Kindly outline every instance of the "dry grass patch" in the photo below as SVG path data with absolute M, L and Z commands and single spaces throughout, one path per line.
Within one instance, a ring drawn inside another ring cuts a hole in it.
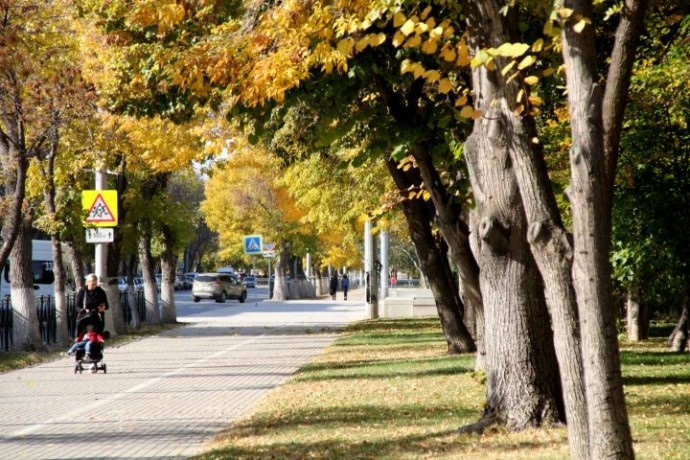
M 212 449 L 195 460 L 226 459 L 472 459 L 483 460 L 506 459 L 568 459 L 569 455 L 566 428 L 547 428 L 511 433 L 499 428 L 490 429 L 483 436 L 454 434 L 457 427 L 476 421 L 480 416 L 485 396 L 482 376 L 473 374 L 474 356 L 447 356 L 445 342 L 436 318 L 368 321 L 351 326 L 336 343 L 303 369 L 288 383 L 265 398 L 251 417 L 237 422 L 219 437 Z M 622 360 L 628 407 L 638 459 L 690 459 L 688 416 L 690 410 L 690 355 L 667 352 L 664 339 L 660 338 L 640 344 L 622 344 Z

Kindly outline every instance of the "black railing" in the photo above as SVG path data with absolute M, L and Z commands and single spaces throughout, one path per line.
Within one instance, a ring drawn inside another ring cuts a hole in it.
M 37 314 L 42 342 L 48 344 L 57 343 L 57 324 L 55 304 L 52 296 L 38 296 L 37 300 Z M 10 295 L 0 298 L 0 350 L 9 350 L 13 345 L 12 335 L 13 318 Z M 76 319 L 78 312 L 76 305 L 76 293 L 70 292 L 65 295 L 67 311 L 68 331 L 70 337 L 74 337 L 76 333 Z M 135 292 L 136 306 L 141 322 L 145 322 L 146 310 L 143 290 Z M 132 324 L 131 308 L 129 304 L 129 297 L 124 293 L 120 293 L 120 297 L 124 320 L 128 324 Z
M 0 298 L 0 348 L 8 351 L 12 345 L 12 324 L 13 324 L 11 303 L 9 294 Z
M 127 296 L 127 292 L 120 292 L 120 299 L 123 312 L 124 321 L 128 324 L 132 325 L 132 313 L 128 294 Z M 135 295 L 137 311 L 139 315 L 139 321 L 144 322 L 146 318 L 146 310 L 143 290 L 136 290 Z
M 37 306 L 37 314 L 42 342 L 47 344 L 56 343 L 57 339 L 57 328 L 56 311 L 52 297 L 41 295 L 36 298 Z

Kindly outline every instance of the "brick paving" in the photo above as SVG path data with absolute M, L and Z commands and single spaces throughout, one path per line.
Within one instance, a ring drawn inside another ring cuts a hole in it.
M 0 375 L 0 460 L 102 459 L 182 459 L 204 451 L 204 445 L 233 420 L 247 414 L 261 397 L 287 380 L 302 365 L 308 362 L 337 337 L 337 330 L 349 322 L 365 318 L 365 309 L 359 291 L 354 291 L 347 302 L 325 299 L 306 301 L 228 303 L 179 319 L 189 325 L 158 336 L 145 338 L 119 347 L 106 348 L 104 355 L 108 372 L 74 374 L 74 360 L 67 358 Z

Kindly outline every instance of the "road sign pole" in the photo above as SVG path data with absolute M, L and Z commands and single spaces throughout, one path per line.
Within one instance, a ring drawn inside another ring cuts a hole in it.
M 100 283 L 108 288 L 110 279 L 107 276 L 107 243 L 95 243 L 95 273 Z M 106 190 L 106 171 L 101 167 L 96 169 L 95 174 L 95 190 Z M 117 335 L 113 323 L 112 311 L 108 309 L 105 312 L 105 321 L 106 327 L 110 332 L 111 336 Z M 105 289 L 108 291 L 111 289 Z

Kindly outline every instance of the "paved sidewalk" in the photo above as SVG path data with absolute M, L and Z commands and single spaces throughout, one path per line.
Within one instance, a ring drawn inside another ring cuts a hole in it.
M 104 353 L 108 374 L 74 374 L 74 361 L 70 358 L 0 375 L 0 459 L 90 459 L 182 459 L 203 451 L 202 447 L 233 420 L 246 414 L 263 395 L 284 382 L 302 365 L 308 362 L 337 337 L 336 330 L 348 323 L 365 318 L 365 307 L 354 292 L 348 302 L 326 298 L 313 301 L 263 302 L 239 304 L 234 301 L 179 319 L 192 324 L 155 337 L 146 338 L 120 347 L 107 348 Z

